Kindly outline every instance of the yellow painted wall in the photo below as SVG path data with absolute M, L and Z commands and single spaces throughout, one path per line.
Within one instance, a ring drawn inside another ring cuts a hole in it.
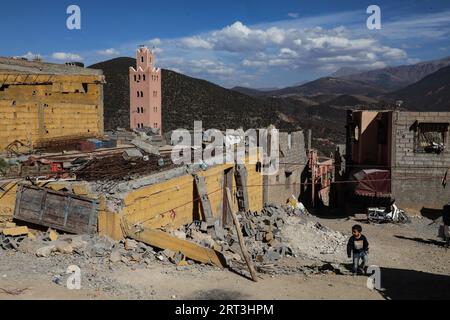
M 124 238 L 124 236 L 121 225 L 121 216 L 115 213 L 109 212 L 106 205 L 106 199 L 104 195 L 102 195 L 99 200 L 100 200 L 99 210 L 98 215 L 98 231 L 99 235 L 104 236 L 108 236 L 114 240 L 118 241 Z
M 195 183 L 193 177 L 189 175 L 185 175 L 165 182 L 134 190 L 127 194 L 124 199 L 124 207 L 121 213 L 129 225 L 138 224 L 148 228 L 157 228 L 176 229 L 193 221 L 201 217 L 200 211 L 200 202 L 196 199 L 198 196 L 195 191 Z M 221 217 L 223 213 L 223 209 L 224 194 L 223 190 L 224 176 L 225 171 L 235 166 L 232 165 L 220 165 L 199 173 L 200 176 L 204 176 L 213 214 L 217 218 Z M 251 211 L 260 211 L 263 207 L 263 179 L 260 173 L 256 172 L 256 165 L 247 165 L 248 177 L 248 184 L 251 185 L 248 189 L 250 205 Z M 233 210 L 237 212 L 238 206 L 235 194 L 235 181 L 233 176 Z M 195 205 L 193 199 L 197 200 Z
M 28 145 L 36 146 L 42 142 L 55 139 L 59 139 L 97 137 L 103 135 L 103 88 L 102 84 L 103 76 L 46 76 L 45 80 L 43 76 L 30 76 L 26 78 L 14 78 L 0 74 L 0 83 L 5 83 L 0 92 L 0 120 L 2 124 L 0 128 L 0 152 L 13 141 L 18 140 Z M 15 85 L 21 80 L 25 81 L 25 85 Z M 51 81 L 45 84 L 46 79 Z
M 0 185 L 4 191 L 0 191 L 0 222 L 12 221 L 14 213 L 16 199 L 17 185 L 17 181 L 10 181 L 6 182 L 0 183 Z

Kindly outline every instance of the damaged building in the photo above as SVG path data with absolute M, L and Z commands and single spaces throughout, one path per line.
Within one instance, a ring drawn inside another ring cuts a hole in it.
M 279 171 L 277 174 L 264 177 L 264 183 L 267 187 L 265 188 L 264 199 L 264 203 L 274 203 L 285 204 L 287 200 L 292 196 L 299 199 L 302 189 L 301 183 L 302 179 L 302 175 L 307 168 L 307 163 L 308 161 L 304 133 L 303 131 L 291 132 L 293 133 L 283 132 L 279 132 L 279 153 L 280 158 Z
M 73 65 L 61 65 L 15 59 L 0 58 L 0 112 L 4 126 L 0 131 L 0 229 L 19 222 L 22 226 L 1 231 L 0 247 L 16 250 L 24 237 L 32 237 L 23 224 L 76 235 L 105 236 L 114 240 L 133 239 L 158 249 L 172 251 L 194 261 L 224 267 L 224 256 L 240 252 L 235 214 L 239 211 L 244 236 L 260 242 L 249 250 L 256 260 L 274 261 L 291 252 L 281 242 L 281 227 L 287 213 L 279 205 L 285 206 L 289 200 L 293 215 L 298 214 L 297 200 L 304 191 L 305 173 L 311 172 L 303 131 L 280 134 L 280 170 L 275 176 L 263 176 L 262 171 L 263 156 L 260 152 L 248 152 L 238 155 L 242 161 L 208 166 L 205 162 L 179 165 L 172 162 L 173 146 L 157 144 L 142 129 L 126 133 L 129 138 L 121 140 L 119 136 L 106 138 L 103 131 L 103 85 L 105 81 L 101 71 L 87 69 Z M 141 62 L 153 63 L 153 58 L 148 51 L 142 50 Z M 133 128 L 144 129 L 154 124 L 144 122 Z M 43 248 L 38 256 L 50 254 L 53 248 Z M 152 80 L 149 73 L 146 77 L 141 74 L 142 81 Z M 154 128 L 161 128 L 161 123 L 156 120 Z M 232 138 L 231 148 L 237 146 Z M 203 140 L 203 149 L 209 144 Z M 244 138 L 239 141 L 245 146 Z M 134 73 L 130 81 L 135 81 Z
M 84 68 L 74 65 L 61 65 L 20 59 L 0 58 L 0 116 L 2 125 L 0 129 L 0 153 L 5 152 L 5 148 L 19 149 L 22 147 L 30 149 L 48 145 L 56 140 L 63 141 L 74 139 L 99 137 L 103 135 L 103 89 L 104 77 L 101 71 Z
M 449 137 L 450 112 L 416 112 L 394 111 L 349 111 L 347 125 L 347 174 L 350 176 L 357 171 L 374 169 L 379 171 L 380 176 L 386 172 L 386 186 L 379 192 L 387 194 L 395 199 L 399 205 L 405 208 L 417 210 L 426 209 L 440 209 L 450 200 L 450 190 L 445 187 L 447 174 L 450 167 L 450 153 L 448 149 Z

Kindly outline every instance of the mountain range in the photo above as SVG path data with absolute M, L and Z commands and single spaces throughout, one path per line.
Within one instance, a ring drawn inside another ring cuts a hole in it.
M 419 81 L 431 74 L 445 67 L 450 66 L 450 56 L 442 59 L 422 62 L 416 64 L 370 70 L 361 70 L 357 68 L 348 67 L 340 69 L 328 77 L 325 77 L 300 85 L 277 90 L 267 91 L 263 91 L 247 88 L 238 87 L 233 89 L 243 93 L 255 96 L 282 96 L 293 95 L 308 96 L 320 94 L 363 94 L 369 96 L 382 96 L 391 92 L 402 89 Z
M 427 76 L 421 80 L 400 90 L 394 92 L 388 95 L 390 98 L 403 101 L 403 107 L 409 110 L 426 111 L 450 111 L 450 66 L 438 70 L 438 71 Z
M 207 81 L 190 77 L 170 70 L 162 69 L 162 102 L 164 131 L 168 132 L 179 128 L 192 129 L 195 120 L 202 120 L 204 128 L 228 129 L 247 128 L 261 128 L 273 124 L 283 131 L 302 129 L 313 129 L 313 145 L 326 154 L 334 150 L 334 145 L 345 142 L 345 109 L 388 109 L 398 100 L 402 100 L 405 110 L 450 111 L 450 57 L 445 59 L 404 66 L 360 72 L 354 69 L 341 71 L 342 77 L 326 77 L 297 86 L 281 89 L 264 91 L 239 87 L 227 89 Z M 103 70 L 107 82 L 104 87 L 105 127 L 109 131 L 121 127 L 127 128 L 129 124 L 129 84 L 128 73 L 129 67 L 137 64 L 134 58 L 116 58 L 89 67 Z

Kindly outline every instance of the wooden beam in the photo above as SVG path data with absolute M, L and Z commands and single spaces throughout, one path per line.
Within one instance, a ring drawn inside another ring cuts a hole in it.
M 242 253 L 249 269 L 252 279 L 254 282 L 258 282 L 258 277 L 257 279 L 256 271 L 253 265 L 253 262 L 250 256 L 246 247 L 244 239 L 242 234 L 242 230 L 239 222 L 236 215 L 231 208 L 232 208 L 232 201 L 231 192 L 229 188 L 226 188 L 227 194 L 228 207 L 230 208 L 230 209 L 234 224 L 235 225 L 239 241 Z
M 180 252 L 188 258 L 197 262 L 214 265 L 221 268 L 227 267 L 224 257 L 220 252 L 200 246 L 189 241 L 179 239 L 165 232 L 154 229 L 142 229 L 134 227 L 130 227 L 123 221 L 124 230 L 127 236 L 131 238 L 157 248 L 162 249 L 168 249 L 175 252 Z

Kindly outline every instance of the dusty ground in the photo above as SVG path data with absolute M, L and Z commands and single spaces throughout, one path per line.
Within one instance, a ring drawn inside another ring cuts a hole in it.
M 415 217 L 410 225 L 370 225 L 356 219 L 317 219 L 322 225 L 347 234 L 354 223 L 361 223 L 371 245 L 370 262 L 382 268 L 382 282 L 383 292 L 370 291 L 366 286 L 366 278 L 347 275 L 336 275 L 332 273 L 307 276 L 294 271 L 309 262 L 299 258 L 285 258 L 281 264 L 279 275 L 261 274 L 260 282 L 254 283 L 231 271 L 222 271 L 212 267 L 204 266 L 191 267 L 186 270 L 177 270 L 176 266 L 156 262 L 148 266 L 127 267 L 123 265 L 110 265 L 104 258 L 92 259 L 87 262 L 76 256 L 60 256 L 38 259 L 31 254 L 0 252 L 0 299 L 208 299 L 396 299 L 411 298 L 415 299 L 450 298 L 450 250 L 446 249 L 437 237 L 437 225 L 429 225 L 432 221 L 425 218 Z M 53 275 L 61 274 L 71 263 L 80 266 L 82 273 L 82 291 L 72 291 L 52 282 Z M 4 293 L 1 289 L 28 289 L 19 295 Z M 344 255 L 343 261 L 350 262 Z

